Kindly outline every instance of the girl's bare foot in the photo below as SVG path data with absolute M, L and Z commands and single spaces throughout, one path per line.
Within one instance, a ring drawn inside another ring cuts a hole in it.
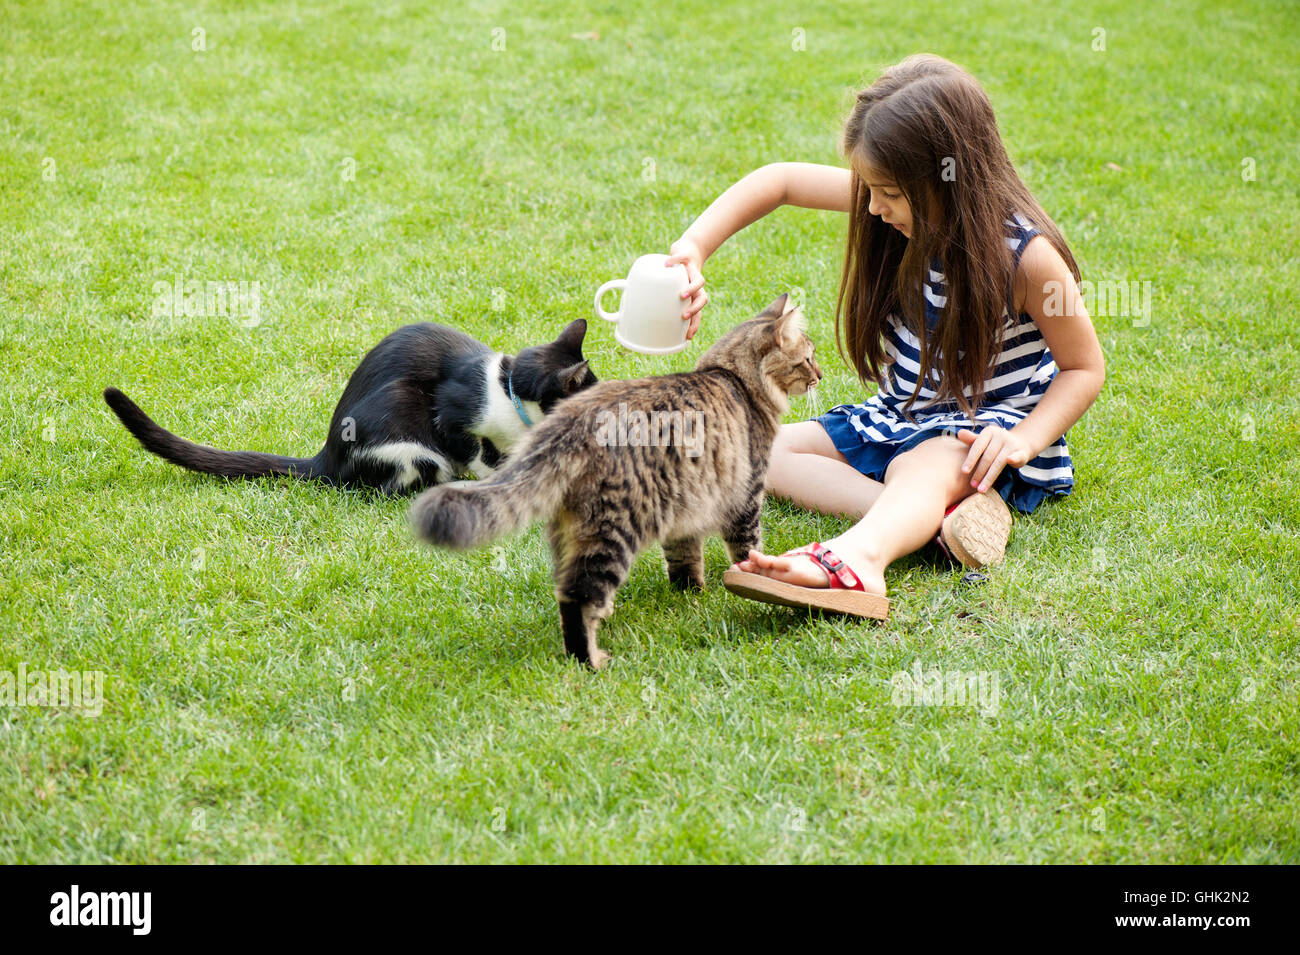
M 780 555 L 769 555 L 757 550 L 750 550 L 748 558 L 733 565 L 733 569 L 765 576 L 797 586 L 812 588 L 829 588 L 828 572 L 808 555 L 790 552 Z M 884 568 L 868 554 L 839 539 L 825 542 L 825 546 L 845 562 L 862 583 L 866 592 L 883 595 L 887 592 L 884 576 Z

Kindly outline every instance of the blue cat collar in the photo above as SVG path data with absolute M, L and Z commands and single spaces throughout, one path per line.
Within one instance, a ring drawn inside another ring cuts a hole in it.
M 516 394 L 513 388 L 513 367 L 508 374 L 507 384 L 509 396 L 518 415 L 526 427 L 531 427 L 533 423 L 523 406 L 522 402 Z

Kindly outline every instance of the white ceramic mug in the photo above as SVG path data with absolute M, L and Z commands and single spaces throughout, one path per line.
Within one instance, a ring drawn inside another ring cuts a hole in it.
M 615 338 L 624 347 L 643 354 L 666 355 L 680 351 L 690 345 L 685 336 L 689 323 L 680 316 L 688 301 L 680 296 L 690 282 L 685 267 L 680 264 L 664 267 L 668 256 L 661 254 L 648 254 L 636 259 L 626 279 L 607 281 L 597 290 L 594 303 L 596 314 L 605 320 L 616 323 Z M 611 314 L 604 311 L 600 304 L 606 292 L 614 289 L 622 289 L 620 311 Z

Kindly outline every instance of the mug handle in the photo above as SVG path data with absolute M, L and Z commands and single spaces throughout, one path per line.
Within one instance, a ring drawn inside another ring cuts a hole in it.
M 625 289 L 627 285 L 627 279 L 615 279 L 604 283 L 597 290 L 594 301 L 595 312 L 600 317 L 608 321 L 618 323 L 621 317 L 621 311 L 612 314 L 604 311 L 601 306 L 602 298 L 607 291 L 615 289 Z

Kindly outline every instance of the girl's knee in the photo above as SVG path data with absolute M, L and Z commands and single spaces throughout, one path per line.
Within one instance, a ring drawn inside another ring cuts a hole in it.
M 787 471 L 797 472 L 798 464 L 796 457 L 800 452 L 794 449 L 789 442 L 782 442 L 779 437 L 773 444 L 766 474 L 765 484 L 767 491 L 772 492 L 778 490 L 773 481 L 783 483 Z
M 960 466 L 969 450 L 965 444 L 951 434 L 931 438 L 898 455 L 890 462 L 886 474 L 886 480 L 908 471 L 933 478 L 941 479 L 942 483 L 957 485 L 962 483 Z
M 945 434 L 937 437 L 927 439 L 907 451 L 896 456 L 891 462 L 891 466 L 896 463 L 932 463 L 945 459 L 963 459 L 968 450 L 967 446 L 954 436 Z
M 796 477 L 801 470 L 800 457 L 808 453 L 809 442 L 806 438 L 806 426 L 811 422 L 804 422 L 796 424 L 781 426 L 773 443 L 765 479 L 766 492 L 785 497 L 791 493 L 791 487 L 798 483 Z M 810 423 L 815 427 L 825 433 L 818 424 Z
M 773 455 L 792 452 L 799 445 L 799 428 L 807 422 L 796 424 L 781 424 L 773 442 Z
M 772 453 L 774 458 L 791 454 L 815 454 L 843 461 L 844 457 L 837 449 L 823 426 L 815 420 L 781 425 L 774 440 Z

